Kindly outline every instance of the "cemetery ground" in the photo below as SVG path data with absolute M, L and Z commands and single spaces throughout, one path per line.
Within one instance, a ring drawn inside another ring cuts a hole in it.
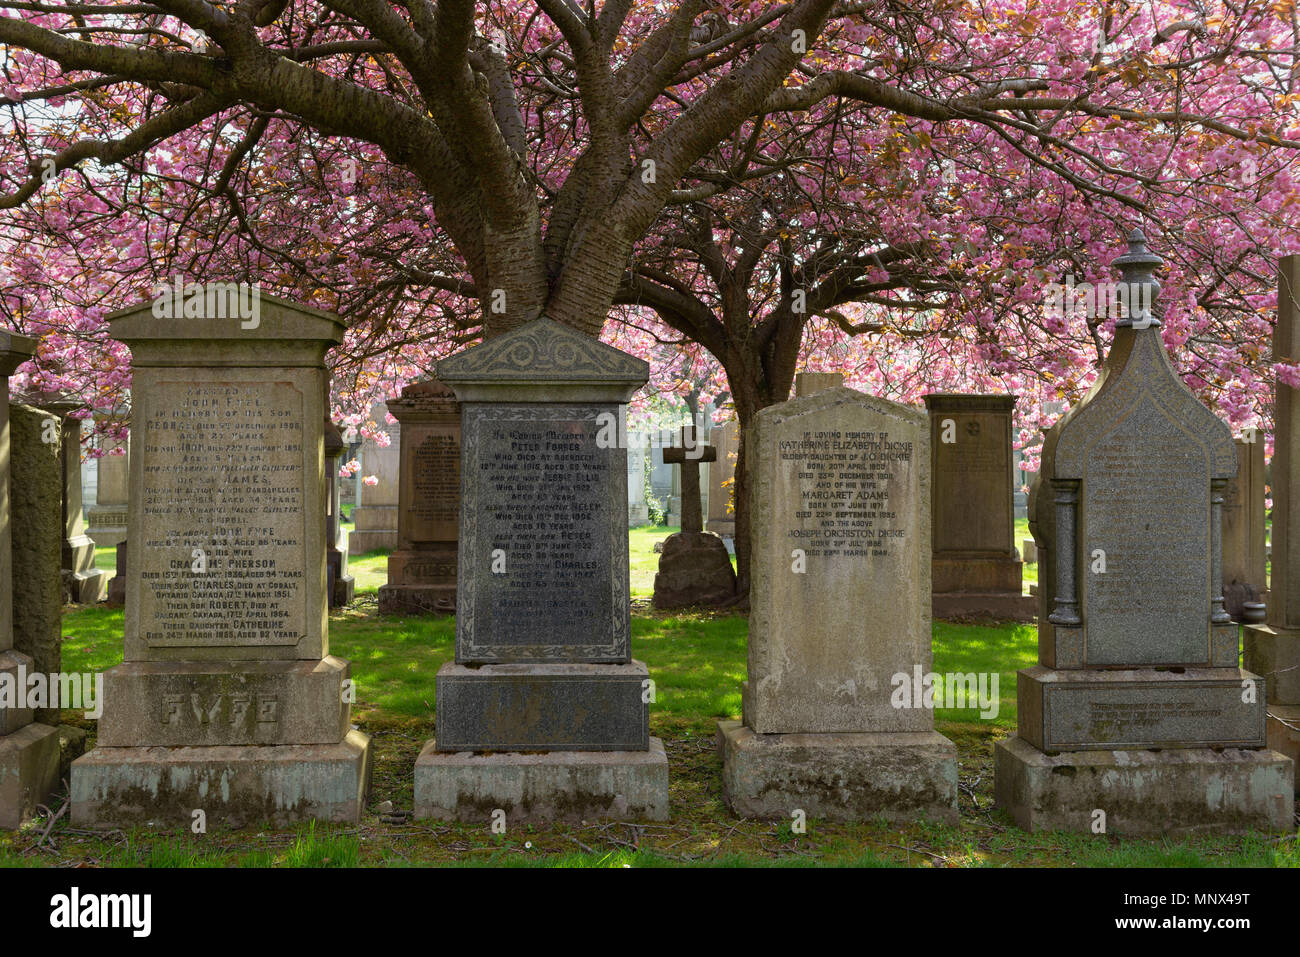
M 53 800 L 54 823 L 40 817 L 15 834 L 0 835 L 0 866 L 144 866 L 148 867 L 385 866 L 897 866 L 930 867 L 1039 866 L 1125 867 L 1300 866 L 1298 837 L 1254 836 L 1144 840 L 1102 835 L 1027 834 L 992 806 L 992 744 L 1016 731 L 1016 670 L 1035 662 L 1036 633 L 1033 625 L 936 622 L 933 634 L 934 673 L 999 672 L 1000 709 L 995 719 L 981 720 L 976 710 L 936 709 L 936 729 L 956 743 L 960 754 L 959 825 L 808 822 L 806 833 L 795 833 L 790 824 L 739 820 L 722 805 L 714 729 L 718 718 L 738 717 L 746 656 L 746 618 L 736 613 L 655 613 L 648 606 L 657 559 L 652 544 L 676 529 L 647 527 L 630 532 L 634 657 L 646 662 L 657 685 L 650 729 L 667 747 L 671 778 L 671 821 L 651 824 L 598 823 L 512 828 L 494 836 L 488 826 L 411 820 L 414 762 L 424 742 L 434 734 L 433 674 L 454 654 L 454 619 L 378 617 L 375 592 L 386 579 L 384 552 L 353 557 L 358 596 L 352 607 L 330 613 L 331 650 L 351 660 L 359 691 L 352 722 L 374 737 L 376 761 L 371 801 L 361 825 L 304 825 L 293 829 L 229 828 L 211 819 L 207 835 L 196 835 L 180 824 L 102 833 L 71 828 L 64 812 L 65 788 Z M 65 610 L 63 660 L 67 671 L 103 671 L 121 661 L 123 611 L 99 607 Z M 78 712 L 64 711 L 63 722 L 85 728 L 93 738 L 95 724 Z M 111 569 L 112 549 L 101 549 L 96 562 Z M 1017 523 L 1017 542 L 1028 535 L 1023 520 Z M 380 814 L 383 802 L 392 802 L 396 814 Z M 1035 580 L 1034 566 L 1026 566 L 1026 582 Z

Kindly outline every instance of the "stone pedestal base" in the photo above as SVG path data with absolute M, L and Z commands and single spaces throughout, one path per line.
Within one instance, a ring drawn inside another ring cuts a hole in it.
M 332 745 L 344 739 L 350 729 L 350 704 L 345 701 L 345 684 L 350 678 L 350 662 L 331 656 L 318 660 L 217 662 L 185 662 L 129 661 L 104 672 L 104 711 L 99 721 L 97 745 L 104 748 L 154 747 L 227 747 L 301 745 Z
M 398 545 L 398 510 L 396 505 L 357 505 L 352 512 L 353 529 L 349 530 L 348 537 L 349 554 L 353 556 L 379 549 L 395 549 Z
M 0 830 L 14 830 L 35 813 L 37 804 L 47 803 L 49 796 L 59 784 L 60 744 L 58 729 L 41 724 L 30 723 L 11 734 L 0 737 Z
M 1244 626 L 1242 630 L 1243 644 L 1243 668 L 1266 679 L 1268 687 L 1267 700 L 1271 703 L 1300 704 L 1300 631 L 1288 629 L 1276 629 L 1266 624 Z
M 626 752 L 645 751 L 649 741 L 648 671 L 644 663 L 634 660 L 624 664 L 555 663 L 551 664 L 506 663 L 470 667 L 450 662 L 443 664 L 436 676 L 438 743 L 444 752 L 484 751 L 597 751 Z
M 359 821 L 369 789 L 372 764 L 370 737 L 353 729 L 340 744 L 323 745 L 115 748 L 99 747 L 72 763 L 72 821 L 78 826 L 117 826 L 148 823 L 189 827 L 194 810 L 203 809 L 209 824 L 236 827 L 264 821 L 277 826 L 308 820 L 355 823 Z
M 1256 749 L 1265 747 L 1265 697 L 1269 688 L 1263 678 L 1240 668 L 1186 668 L 1175 671 L 1151 668 L 1112 670 L 1056 670 L 1037 665 L 1017 672 L 1019 736 L 1030 746 L 1049 753 L 1067 751 L 1226 748 Z M 1248 681 L 1257 684 L 1255 698 L 1243 702 L 1243 689 Z
M 925 819 L 953 824 L 958 821 L 957 800 L 958 771 L 956 746 L 940 733 L 758 734 L 738 721 L 719 721 L 717 739 L 722 764 L 723 799 L 733 812 L 748 819 L 789 820 L 793 811 L 802 809 L 808 817 L 839 821 L 862 821 L 883 818 L 892 822 Z
M 352 603 L 355 597 L 355 578 L 349 574 L 334 579 L 331 592 L 331 607 L 344 607 Z
M 379 614 L 384 615 L 450 615 L 456 613 L 456 584 L 389 584 L 378 588 Z
M 709 518 L 705 524 L 705 531 L 715 534 L 724 539 L 735 537 L 736 525 L 734 519 L 715 519 Z
M 102 505 L 88 509 L 86 534 L 97 547 L 112 547 L 125 540 L 127 535 L 128 505 Z
M 438 752 L 435 740 L 428 741 L 415 765 L 414 804 L 415 817 L 488 824 L 495 809 L 505 810 L 507 826 L 525 822 L 620 820 L 667 821 L 669 808 L 667 757 L 661 739 L 650 737 L 648 751 L 515 753 Z
M 1268 715 L 1266 722 L 1267 745 L 1272 750 L 1293 759 L 1296 769 L 1296 787 L 1300 790 L 1300 705 L 1291 705 L 1269 704 L 1267 708 Z
M 0 652 L 0 678 L 8 687 L 17 690 L 22 688 L 25 694 L 27 677 L 34 672 L 34 663 L 32 658 L 13 649 Z M 35 709 L 15 706 L 18 702 L 16 698 L 7 703 L 0 703 L 0 738 L 13 733 L 34 722 Z
M 994 557 L 984 554 L 949 553 L 932 557 L 932 573 L 931 590 L 936 594 L 959 592 L 1020 594 L 1023 586 L 1023 566 L 1020 560 L 1006 555 Z
M 708 532 L 692 533 L 681 532 L 670 535 L 665 540 L 654 582 L 652 605 L 657 609 L 671 609 L 702 606 L 713 607 L 731 603 L 735 600 L 736 577 L 729 554 L 721 538 Z
M 1294 766 L 1291 759 L 1271 750 L 1217 749 L 1186 749 L 1163 751 L 1080 751 L 1054 755 L 1043 754 L 1018 736 L 995 743 L 995 804 L 1010 813 L 1018 827 L 1032 832 L 1050 830 L 1092 833 L 1097 810 L 1105 811 L 1105 833 L 1133 835 L 1264 832 L 1294 832 Z
M 939 619 L 972 618 L 985 618 L 1023 622 L 1030 622 L 1036 619 L 1038 602 L 1036 597 L 1015 592 L 950 592 L 932 595 L 932 617 Z
M 107 598 L 109 576 L 106 572 L 96 569 L 84 572 L 74 572 L 65 568 L 62 573 L 65 600 L 75 604 L 95 604 Z

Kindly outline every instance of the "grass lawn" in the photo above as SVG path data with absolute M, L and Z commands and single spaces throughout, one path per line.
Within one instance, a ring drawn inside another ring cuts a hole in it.
M 1016 729 L 1015 671 L 1036 660 L 1036 631 L 1032 625 L 934 624 L 933 664 L 935 673 L 997 672 L 1001 705 L 993 720 L 981 720 L 975 711 L 936 710 L 937 728 L 960 749 L 959 825 L 809 822 L 807 834 L 792 834 L 788 823 L 741 821 L 722 805 L 714 732 L 716 719 L 740 716 L 740 685 L 746 670 L 746 618 L 733 614 L 656 614 L 637 601 L 633 615 L 633 654 L 648 665 L 658 693 L 651 712 L 651 732 L 663 739 L 670 758 L 672 821 L 653 825 L 602 824 L 519 827 L 497 836 L 484 824 L 391 823 L 374 813 L 378 803 L 391 800 L 397 809 L 412 807 L 413 765 L 422 744 L 434 733 L 434 673 L 454 652 L 454 619 L 377 617 L 374 592 L 385 576 L 385 555 L 374 553 L 351 559 L 360 594 L 352 607 L 331 612 L 331 652 L 351 660 L 359 697 L 352 721 L 373 736 L 376 764 L 371 805 L 360 826 L 307 825 L 294 829 L 249 828 L 223 831 L 217 821 L 206 836 L 191 835 L 183 823 L 98 836 L 69 828 L 65 817 L 56 823 L 43 847 L 36 847 L 43 823 L 0 838 L 0 865 L 79 864 L 166 866 L 413 866 L 433 864 L 524 866 L 796 866 L 839 865 L 924 866 L 1298 866 L 1300 857 L 1296 838 L 1239 837 L 1142 840 L 1093 835 L 1025 834 L 992 806 L 992 743 Z M 65 614 L 64 669 L 101 671 L 121 660 L 123 611 L 90 607 Z M 631 531 L 633 595 L 649 596 L 656 562 L 651 545 L 672 529 L 646 528 Z M 93 731 L 94 723 L 67 710 L 63 719 Z

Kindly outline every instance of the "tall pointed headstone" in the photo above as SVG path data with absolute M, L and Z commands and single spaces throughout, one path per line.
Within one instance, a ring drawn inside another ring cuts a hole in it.
M 35 671 L 33 659 L 14 648 L 14 591 L 12 583 L 10 456 L 9 376 L 35 353 L 36 340 L 0 330 L 0 829 L 15 829 L 43 803 L 58 784 L 60 756 L 59 736 L 55 728 L 35 721 L 33 710 L 26 699 L 26 682 L 18 679 Z
M 1184 386 L 1166 352 L 1158 319 L 1151 306 L 1160 287 L 1152 272 L 1163 262 L 1134 230 L 1126 254 L 1116 259 L 1128 313 L 1118 321 L 1104 369 L 1088 395 L 1047 432 L 1030 506 L 1031 526 L 1039 552 L 1039 664 L 1018 674 L 1018 735 L 995 743 L 996 800 L 1024 829 L 1095 831 L 1100 820 L 1107 833 L 1145 834 L 1286 829 L 1292 827 L 1292 760 L 1264 747 L 1264 679 L 1238 667 L 1238 631 L 1223 608 L 1220 545 L 1222 493 L 1237 466 L 1231 431 Z
M 494 810 L 504 811 L 508 822 L 527 820 L 665 819 L 668 811 L 668 762 L 661 741 L 649 735 L 648 710 L 654 691 L 645 665 L 631 658 L 628 554 L 626 444 L 621 426 L 625 403 L 649 375 L 646 363 L 544 317 L 438 363 L 437 378 L 452 388 L 461 404 L 461 494 L 455 662 L 444 665 L 437 675 L 437 737 L 425 746 L 414 769 L 416 816 L 486 822 Z
M 1270 747 L 1290 757 L 1300 768 L 1300 491 L 1300 391 L 1278 379 L 1275 383 L 1274 422 L 1274 452 L 1271 464 L 1271 487 L 1273 498 L 1271 541 L 1271 574 L 1267 606 L 1267 624 L 1247 626 L 1244 630 L 1244 666 L 1265 677 L 1267 689 L 1267 739 Z M 1274 363 L 1294 363 L 1300 348 L 1300 256 L 1292 255 L 1280 259 L 1276 320 L 1273 345 Z M 1300 787 L 1300 771 L 1295 784 Z
M 225 311 L 184 316 L 166 299 L 143 303 L 109 315 L 111 335 L 132 349 L 133 442 L 124 663 L 106 672 L 97 747 L 72 765 L 72 820 L 80 825 L 168 822 L 188 826 L 196 810 L 226 824 L 307 820 L 358 821 L 369 787 L 371 739 L 349 725 L 353 691 L 349 661 L 329 655 L 323 426 L 326 420 L 327 351 L 342 340 L 345 324 L 335 315 L 254 292 L 258 320 L 251 324 Z

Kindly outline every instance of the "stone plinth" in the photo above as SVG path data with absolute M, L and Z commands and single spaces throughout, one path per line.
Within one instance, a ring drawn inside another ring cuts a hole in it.
M 1275 751 L 1238 749 L 1100 750 L 1047 755 L 1014 735 L 994 744 L 995 804 L 1009 813 L 1019 827 L 1029 831 L 1070 831 L 1093 834 L 1099 809 L 1105 813 L 1105 834 L 1148 836 L 1258 832 L 1293 833 L 1292 761 Z
M 1017 397 L 1008 395 L 931 394 L 924 396 L 930 419 L 932 458 L 932 610 L 936 618 L 981 617 L 1033 621 L 1036 602 L 1023 593 L 1022 563 L 1014 545 L 1014 452 L 1012 440 L 1012 418 Z
M 648 706 L 654 690 L 643 665 L 630 659 L 626 448 L 617 440 L 623 406 L 648 375 L 648 364 L 543 317 L 437 364 L 437 378 L 452 388 L 461 405 L 459 548 L 455 661 L 438 671 L 438 737 L 426 746 L 414 769 L 416 816 L 487 822 L 495 809 L 505 810 L 508 821 L 666 818 L 668 805 L 666 754 L 648 732 Z
M 209 824 L 283 823 L 298 820 L 358 821 L 370 775 L 370 738 L 349 726 L 351 688 L 347 663 L 328 654 L 325 451 L 326 351 L 342 340 L 344 325 L 336 316 L 253 292 L 259 320 L 250 326 L 232 311 L 171 319 L 170 301 L 144 303 L 109 316 L 110 330 L 132 351 L 134 429 L 123 664 L 107 672 L 98 747 L 72 764 L 72 820 L 81 825 L 155 823 L 189 824 L 193 810 L 204 809 Z
M 723 799 L 735 814 L 745 818 L 789 821 L 794 810 L 802 810 L 810 818 L 840 821 L 884 820 L 902 822 L 920 818 L 956 825 L 957 757 L 955 744 L 937 732 L 760 735 L 738 721 L 721 721 L 718 725 L 718 748 L 723 767 Z
M 495 809 L 504 810 L 511 824 L 621 820 L 668 821 L 668 762 L 661 739 L 651 737 L 645 751 L 574 751 L 477 753 L 440 750 L 433 739 L 426 744 L 416 763 L 415 817 L 480 823 L 490 820 Z
M 1221 514 L 1224 488 L 1238 469 L 1231 431 L 1184 386 L 1167 355 L 1153 303 L 1159 285 L 1152 273 L 1161 262 L 1135 231 L 1127 254 L 1117 259 L 1131 311 L 1119 320 L 1103 372 L 1086 398 L 1048 430 L 1030 500 L 1030 527 L 1039 551 L 1039 665 L 1019 672 L 1018 735 L 996 745 L 996 800 L 1024 827 L 1092 831 L 1095 812 L 1105 812 L 1107 832 L 1135 834 L 1275 830 L 1284 815 L 1290 823 L 1294 773 L 1292 760 L 1267 748 L 1264 708 L 1272 679 L 1238 667 L 1238 631 L 1222 605 Z
M 389 403 L 387 408 L 400 421 L 402 438 L 399 467 L 398 544 L 388 561 L 388 583 L 379 589 L 380 614 L 453 614 L 456 608 L 457 542 L 461 493 L 460 453 L 461 445 L 460 408 L 451 389 L 433 378 L 404 388 L 400 398 Z

